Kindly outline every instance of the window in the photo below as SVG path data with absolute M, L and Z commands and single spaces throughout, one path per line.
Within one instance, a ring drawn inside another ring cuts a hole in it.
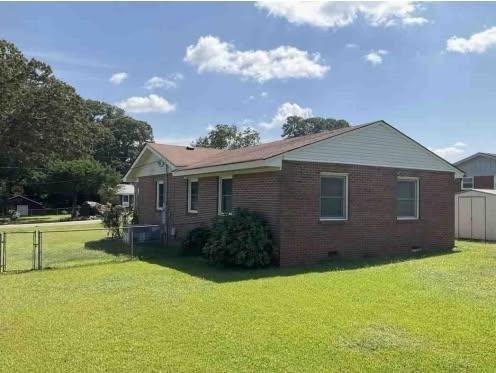
M 125 207 L 129 207 L 129 195 L 122 195 L 122 206 Z
M 397 218 L 400 220 L 418 219 L 419 215 L 419 182 L 417 178 L 412 178 L 402 177 L 397 179 L 396 196 L 396 204 Z
M 473 177 L 463 177 L 462 179 L 462 183 L 461 188 L 462 190 L 466 190 L 473 189 Z
M 157 181 L 156 188 L 156 208 L 157 210 L 161 210 L 163 209 L 165 205 L 164 190 L 164 182 L 162 181 Z
M 232 213 L 232 177 L 220 177 L 219 180 L 219 197 L 218 210 L 219 214 L 228 214 Z
M 193 213 L 197 213 L 198 211 L 198 196 L 199 184 L 198 179 L 188 179 L 188 212 Z
M 320 197 L 320 220 L 347 220 L 348 216 L 348 176 L 345 174 L 335 174 L 328 173 L 324 174 L 321 174 Z

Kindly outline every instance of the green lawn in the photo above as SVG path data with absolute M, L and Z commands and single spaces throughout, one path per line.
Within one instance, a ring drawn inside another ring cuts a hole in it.
M 13 228 L 5 228 L 0 230 L 7 233 L 7 261 L 6 266 L 8 271 L 17 271 L 28 270 L 33 267 L 33 230 L 44 232 L 42 238 L 43 244 L 43 268 L 58 268 L 85 265 L 130 259 L 130 248 L 120 240 L 115 240 L 108 237 L 108 230 L 104 229 L 100 221 L 93 224 L 59 225 L 49 225 L 37 227 L 26 227 L 20 226 Z
M 493 372 L 496 366 L 496 244 L 460 242 L 453 253 L 390 263 L 361 262 L 251 271 L 222 270 L 209 267 L 200 259 L 169 256 L 152 259 L 0 276 L 0 371 L 15 371 L 263 371 L 456 371 Z
M 30 224 L 51 223 L 56 222 L 65 221 L 69 220 L 71 216 L 70 214 L 61 214 L 59 215 L 51 215 L 29 216 L 25 216 L 21 217 L 14 221 L 10 221 L 5 218 L 0 218 L 0 224 Z

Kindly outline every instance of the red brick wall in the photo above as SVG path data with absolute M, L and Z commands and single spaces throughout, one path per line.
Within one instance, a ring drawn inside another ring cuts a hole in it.
M 169 176 L 168 201 L 170 208 L 170 227 L 175 227 L 177 238 L 184 238 L 188 231 L 199 226 L 210 225 L 218 210 L 218 177 L 205 177 L 199 179 L 199 198 L 198 213 L 187 213 L 187 180 L 183 177 L 177 177 Z M 279 210 L 280 172 L 264 172 L 255 174 L 233 175 L 233 207 L 247 208 L 260 214 L 269 223 L 276 241 L 278 237 L 279 217 Z M 163 180 L 163 176 L 139 178 L 138 211 L 140 224 L 160 224 L 160 212 L 156 211 L 155 206 L 156 180 Z
M 328 257 L 330 251 L 336 251 L 341 257 L 355 257 L 407 253 L 415 245 L 426 249 L 439 248 L 451 248 L 454 244 L 454 194 L 456 187 L 452 173 L 448 173 L 394 169 L 351 165 L 342 165 L 284 161 L 282 172 L 281 215 L 280 238 L 280 265 L 314 262 Z M 320 172 L 340 172 L 349 174 L 349 216 L 347 222 L 338 222 L 320 221 Z M 416 221 L 397 221 L 395 211 L 395 188 L 397 176 L 411 176 L 420 178 L 420 219 Z
M 474 176 L 474 188 L 479 189 L 494 189 L 494 176 Z

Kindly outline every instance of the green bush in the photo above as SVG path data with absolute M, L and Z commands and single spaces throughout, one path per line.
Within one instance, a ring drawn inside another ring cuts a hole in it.
M 203 251 L 209 262 L 216 265 L 245 267 L 246 268 L 263 267 L 268 266 L 271 262 L 272 256 L 274 249 L 270 234 L 269 226 L 256 214 L 245 209 L 236 209 L 232 215 L 222 216 L 215 218 L 210 237 Z
M 205 227 L 199 227 L 194 229 L 189 232 L 186 238 L 183 242 L 182 249 L 182 255 L 189 255 L 198 256 L 202 255 L 202 249 L 206 244 L 210 236 L 211 232 L 209 228 Z

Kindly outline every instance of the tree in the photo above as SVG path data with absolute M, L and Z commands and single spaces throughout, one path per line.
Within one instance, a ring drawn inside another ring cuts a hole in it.
M 72 195 L 72 217 L 75 217 L 79 193 L 83 192 L 90 193 L 97 193 L 102 190 L 115 189 L 120 180 L 120 174 L 108 166 L 103 165 L 92 159 L 80 159 L 82 160 L 62 161 L 54 161 L 49 164 L 45 177 L 45 187 L 48 192 L 62 192 Z
M 36 168 L 43 168 L 50 160 L 61 159 L 69 160 L 87 156 L 92 152 L 93 142 L 97 130 L 88 119 L 87 110 L 82 99 L 76 93 L 74 88 L 55 78 L 49 65 L 33 59 L 29 60 L 11 43 L 0 39 L 0 179 L 7 180 L 7 193 L 11 192 L 14 186 L 29 186 L 29 180 L 41 172 Z
M 340 128 L 349 127 L 349 123 L 345 120 L 338 120 L 331 118 L 311 117 L 313 118 L 303 118 L 296 116 L 289 116 L 283 126 L 283 132 L 282 137 L 288 137 L 288 138 L 301 136 L 316 133 L 323 131 L 339 129 Z
M 249 128 L 241 129 L 234 125 L 218 124 L 204 137 L 200 137 L 192 144 L 199 147 L 203 147 L 223 149 L 236 149 L 256 145 L 260 143 L 260 135 L 255 129 Z
M 137 120 L 126 115 L 123 110 L 108 103 L 90 100 L 86 100 L 86 106 L 89 112 L 90 120 L 95 123 L 100 129 L 100 137 L 96 140 L 95 151 L 93 157 L 102 163 L 106 164 L 117 170 L 122 174 L 125 174 L 144 146 L 148 142 L 153 141 L 153 132 L 151 126 L 146 122 Z
M 0 39 L 0 146 L 3 154 L 8 154 L 10 159 L 22 165 L 40 166 L 55 158 L 74 159 L 91 154 L 94 130 L 91 126 L 83 100 L 76 93 L 74 88 L 55 78 L 52 73 L 51 67 L 34 59 L 28 60 L 22 54 L 13 44 Z

